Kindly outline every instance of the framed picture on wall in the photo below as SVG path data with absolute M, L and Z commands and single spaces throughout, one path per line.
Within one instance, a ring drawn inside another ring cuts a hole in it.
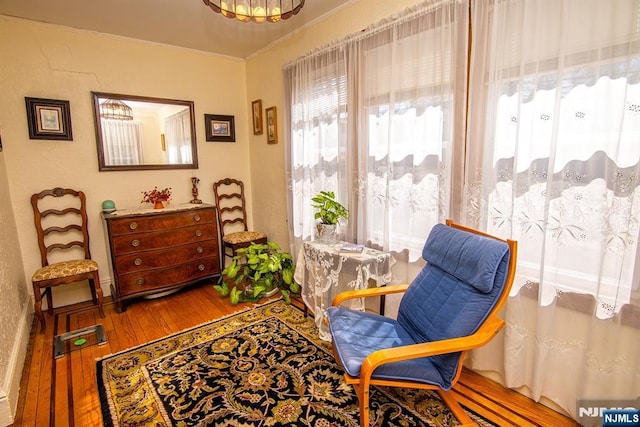
M 262 103 L 261 98 L 252 102 L 252 111 L 253 135 L 259 135 L 263 133 L 263 126 L 262 107 Z
M 69 101 L 37 98 L 25 97 L 29 134 L 30 139 L 69 140 L 73 140 L 71 124 L 70 107 Z
M 235 135 L 234 116 L 226 115 L 217 115 L 205 114 L 205 127 L 206 141 L 215 142 L 235 142 Z
M 277 125 L 277 118 L 276 107 L 274 106 L 266 109 L 266 117 L 267 139 L 268 144 L 278 144 Z

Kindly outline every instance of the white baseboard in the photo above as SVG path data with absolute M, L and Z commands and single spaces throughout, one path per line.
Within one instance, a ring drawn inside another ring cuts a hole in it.
M 0 390 L 0 426 L 5 427 L 13 424 L 15 413 L 17 406 L 21 377 L 28 347 L 31 323 L 33 314 L 33 301 L 29 298 L 22 310 L 9 361 L 5 378 L 2 381 L 2 387 Z

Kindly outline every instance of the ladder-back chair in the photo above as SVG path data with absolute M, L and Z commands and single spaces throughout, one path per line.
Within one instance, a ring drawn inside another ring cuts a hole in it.
M 52 287 L 70 284 L 87 280 L 90 287 L 93 303 L 98 305 L 99 314 L 104 318 L 103 305 L 103 293 L 100 285 L 98 264 L 91 259 L 87 221 L 86 204 L 86 197 L 83 192 L 70 189 L 54 188 L 31 195 L 31 202 L 33 209 L 42 266 L 32 275 L 32 282 L 35 302 L 34 307 L 35 313 L 40 322 L 40 330 L 44 332 L 45 324 L 45 319 L 42 309 L 42 297 L 46 295 L 49 314 L 53 313 Z M 55 262 L 49 261 L 53 251 L 62 251 L 66 256 L 56 255 L 60 259 Z
M 226 257 L 233 258 L 236 254 L 237 249 L 247 247 L 252 243 L 267 243 L 267 237 L 265 233 L 254 231 L 248 231 L 247 214 L 245 205 L 244 186 L 243 182 L 239 180 L 229 178 L 225 178 L 214 183 L 213 187 L 219 222 L 222 245 L 222 263 L 224 268 Z

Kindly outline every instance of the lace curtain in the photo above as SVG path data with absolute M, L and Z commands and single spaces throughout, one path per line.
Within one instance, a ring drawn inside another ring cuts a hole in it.
M 493 344 L 473 353 L 471 367 L 499 372 L 508 387 L 521 387 L 536 400 L 546 397 L 577 418 L 576 399 L 634 399 L 640 395 L 640 310 L 629 302 L 638 297 L 640 254 L 638 250 L 640 205 L 640 3 L 636 0 L 605 1 L 589 0 L 553 1 L 500 0 L 472 2 L 472 36 L 470 95 L 463 222 L 519 242 L 517 279 L 505 312 L 507 328 Z
M 635 399 L 640 393 L 640 146 L 640 0 L 473 0 L 430 2 L 364 32 L 313 53 L 285 67 L 284 76 L 288 109 L 285 119 L 291 134 L 286 138 L 292 251 L 296 254 L 301 241 L 313 238 L 313 211 L 309 199 L 320 190 L 335 190 L 352 215 L 342 233 L 346 239 L 392 251 L 399 262 L 394 269 L 394 280 L 410 279 L 430 227 L 448 217 L 487 232 L 519 241 L 517 279 L 503 314 L 508 326 L 491 344 L 471 353 L 468 363 L 474 369 L 497 373 L 500 381 L 552 406 L 550 401 L 578 419 L 577 399 Z
M 286 102 L 290 107 L 285 116 L 287 127 L 291 132 L 286 150 L 287 156 L 292 253 L 297 253 L 302 241 L 313 239 L 315 224 L 311 198 L 321 190 L 331 190 L 350 211 L 349 222 L 343 225 L 342 236 L 348 240 L 399 253 L 400 259 L 419 260 L 425 239 L 433 225 L 444 220 L 449 210 L 454 146 L 457 139 L 459 147 L 463 136 L 454 124 L 454 116 L 464 110 L 468 15 L 466 1 L 422 5 L 401 19 L 393 19 L 371 28 L 360 35 L 324 48 L 285 67 L 284 74 Z
M 107 119 L 101 118 L 101 122 L 104 159 L 106 165 L 135 165 L 143 163 L 144 155 L 142 140 L 142 130 L 139 121 L 130 121 Z
M 192 163 L 191 138 L 191 121 L 189 108 L 170 116 L 165 119 L 165 130 L 166 154 L 169 164 L 183 164 Z

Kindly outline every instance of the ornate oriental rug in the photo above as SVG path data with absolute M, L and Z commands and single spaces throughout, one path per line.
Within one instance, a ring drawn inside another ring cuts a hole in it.
M 344 384 L 343 372 L 336 364 L 329 344 L 320 340 L 312 317 L 305 317 L 302 311 L 281 301 L 275 301 L 196 327 L 138 347 L 105 357 L 97 362 L 97 379 L 105 426 L 314 426 L 318 427 L 359 426 L 358 401 L 352 387 Z M 371 413 L 376 426 L 445 426 L 458 424 L 436 393 L 392 388 L 374 388 L 371 398 Z M 472 413 L 472 417 L 481 425 L 492 425 Z

